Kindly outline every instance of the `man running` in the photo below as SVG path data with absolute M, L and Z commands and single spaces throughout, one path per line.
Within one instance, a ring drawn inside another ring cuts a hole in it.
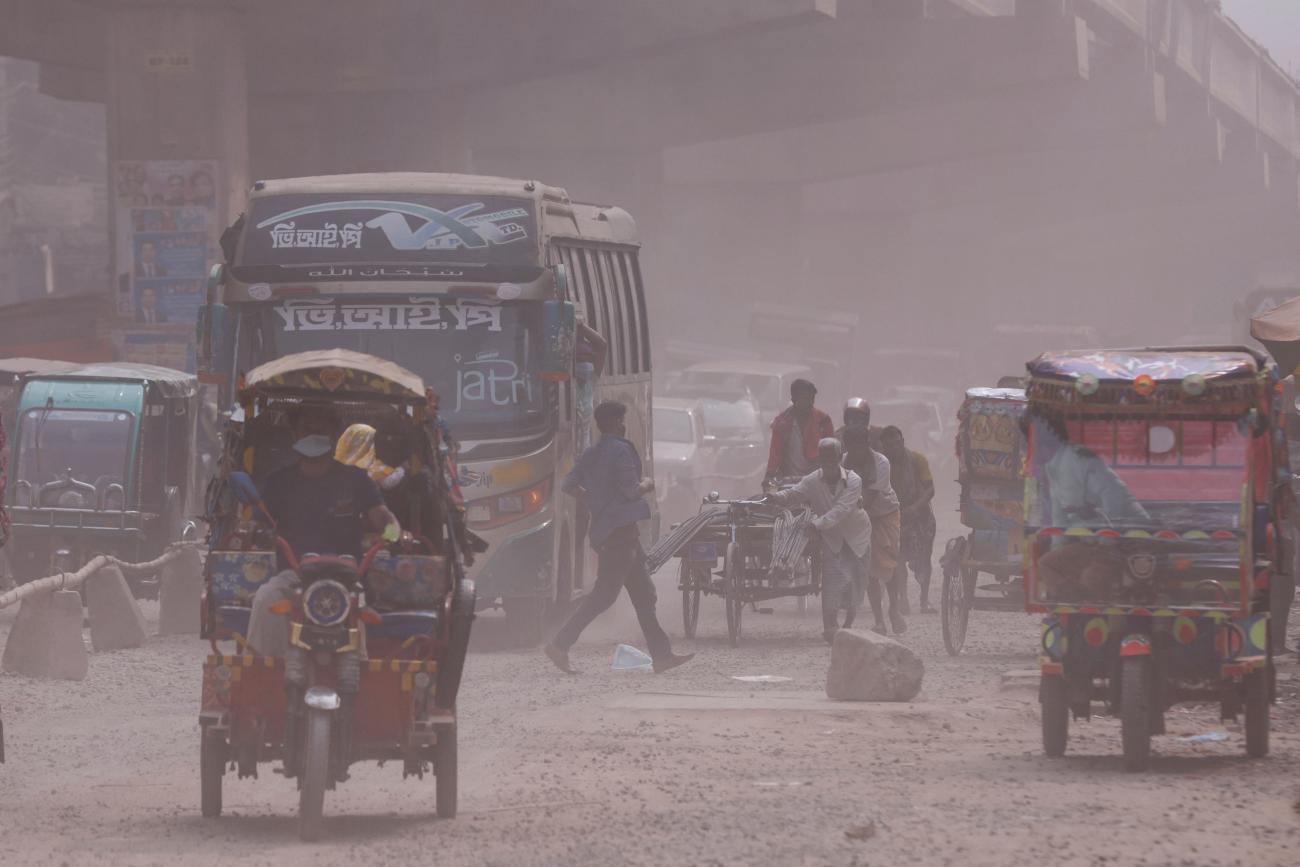
M 645 496 L 654 490 L 653 480 L 642 477 L 642 461 L 634 445 L 626 437 L 626 405 L 615 401 L 601 402 L 592 414 L 602 438 L 586 450 L 561 485 L 564 493 L 580 498 L 592 518 L 587 538 L 598 555 L 597 576 L 591 591 L 544 650 L 548 658 L 565 673 L 575 673 L 567 653 L 585 628 L 616 601 L 621 590 L 626 588 L 635 610 L 653 662 L 657 674 L 684 664 L 695 654 L 674 655 L 668 637 L 656 618 L 656 591 L 646 568 L 646 558 L 637 530 L 637 523 L 652 516 Z

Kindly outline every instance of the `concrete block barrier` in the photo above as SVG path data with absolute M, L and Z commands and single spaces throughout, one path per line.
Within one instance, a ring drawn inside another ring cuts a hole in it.
M 188 547 L 180 550 L 177 555 L 163 566 L 160 579 L 160 603 L 158 635 L 185 635 L 198 634 L 200 627 L 199 609 L 203 582 L 201 557 L 197 548 Z
M 91 639 L 93 648 L 96 652 L 138 647 L 143 645 L 147 636 L 145 620 L 122 572 L 117 566 L 107 566 L 86 581 L 85 587 L 86 605 L 89 611 Z
M 71 590 L 59 590 L 23 599 L 0 658 L 0 667 L 7 671 L 28 676 L 75 680 L 84 680 L 88 669 L 88 658 L 82 634 L 83 609 L 80 594 Z

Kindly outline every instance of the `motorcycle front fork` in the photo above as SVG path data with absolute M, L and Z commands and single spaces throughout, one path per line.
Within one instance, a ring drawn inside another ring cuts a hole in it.
M 310 651 L 291 646 L 285 660 L 286 706 L 284 741 L 284 776 L 299 777 L 302 765 L 303 734 L 308 711 L 304 698 L 307 689 L 315 678 L 309 677 Z M 348 770 L 352 761 L 355 698 L 359 690 L 360 656 L 355 650 L 337 655 L 332 661 L 338 666 L 336 681 L 341 706 L 333 712 L 331 747 L 331 776 L 333 781 L 342 782 L 349 778 Z

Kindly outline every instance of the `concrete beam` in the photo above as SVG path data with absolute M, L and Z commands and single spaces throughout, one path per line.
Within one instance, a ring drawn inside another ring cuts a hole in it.
M 520 141 L 544 148 L 591 145 L 644 149 L 719 140 L 737 136 L 868 115 L 899 106 L 961 100 L 981 94 L 1079 78 L 1078 43 L 1072 21 L 1056 18 L 1039 21 L 1010 18 L 902 20 L 856 17 L 845 20 L 821 20 L 773 32 L 762 32 L 704 47 L 689 43 L 658 56 L 610 63 L 590 72 L 570 73 L 498 88 L 466 101 L 465 116 L 474 142 Z
M 709 42 L 765 31 L 780 31 L 790 26 L 835 17 L 839 0 L 619 0 L 548 0 L 544 3 L 522 4 L 515 0 L 444 0 L 439 4 L 436 48 L 439 87 L 455 88 L 480 87 L 551 76 L 563 72 L 621 63 L 692 43 L 706 47 Z
M 104 36 L 106 20 L 103 10 L 97 4 L 75 0 L 0 0 L 0 55 L 85 70 L 104 71 L 106 58 Z

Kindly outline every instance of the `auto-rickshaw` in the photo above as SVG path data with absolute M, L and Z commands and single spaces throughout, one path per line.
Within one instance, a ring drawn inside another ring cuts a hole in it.
M 944 645 L 949 655 L 958 655 L 964 647 L 971 610 L 1023 611 L 1022 555 L 1024 486 L 1022 473 L 1025 448 L 1021 422 L 1025 407 L 1025 392 L 1018 388 L 971 388 L 959 412 L 956 452 L 959 471 L 961 523 L 972 532 L 949 541 L 941 560 L 943 580 L 940 610 Z M 990 577 L 989 583 L 979 584 L 981 574 Z
M 21 582 L 78 568 L 96 554 L 108 553 L 133 562 L 152 560 L 187 533 L 187 519 L 198 511 L 194 443 L 198 413 L 197 382 L 193 375 L 166 368 L 134 363 L 97 363 L 23 374 L 14 412 L 16 420 L 11 432 L 8 502 L 12 524 L 12 541 L 8 555 L 16 579 Z M 130 577 L 136 595 L 157 595 L 157 582 L 153 576 Z
M 1268 754 L 1273 671 L 1270 649 L 1269 585 L 1273 575 L 1289 568 L 1280 553 L 1278 525 L 1290 507 L 1286 439 L 1275 421 L 1279 415 L 1276 367 L 1264 355 L 1242 346 L 1047 353 L 1029 363 L 1026 477 L 1027 611 L 1042 613 L 1040 697 L 1044 751 L 1053 757 L 1065 753 L 1070 718 L 1089 719 L 1095 699 L 1120 718 L 1125 768 L 1136 771 L 1148 767 L 1152 735 L 1165 733 L 1165 711 L 1178 701 L 1216 701 L 1225 720 L 1244 714 L 1246 753 L 1254 758 Z
M 457 808 L 457 724 L 455 705 L 475 608 L 474 583 L 465 578 L 462 556 L 466 537 L 461 513 L 450 492 L 450 478 L 429 419 L 423 381 L 396 364 L 344 349 L 289 355 L 250 371 L 238 394 L 239 405 L 226 430 L 219 472 L 208 490 L 210 541 L 202 606 L 202 637 L 211 642 L 212 654 L 204 665 L 201 714 L 201 800 L 203 816 L 221 814 L 223 776 L 231 768 L 242 778 L 256 775 L 260 764 L 279 760 L 282 774 L 295 780 L 300 792 L 300 834 L 307 840 L 321 834 L 324 792 L 347 779 L 350 764 L 364 760 L 401 762 L 404 776 L 436 775 L 436 814 L 453 818 Z M 256 487 L 291 458 L 287 415 L 305 406 L 327 407 L 338 417 L 341 429 L 361 421 L 375 428 L 376 456 L 392 467 L 402 466 L 410 483 L 384 495 L 413 536 L 396 541 L 379 538 L 369 542 L 362 560 L 294 551 L 274 533 L 274 521 Z M 289 651 L 285 657 L 262 656 L 246 642 L 254 593 L 278 569 L 276 557 L 299 575 L 299 587 L 292 602 L 272 610 L 289 620 Z

